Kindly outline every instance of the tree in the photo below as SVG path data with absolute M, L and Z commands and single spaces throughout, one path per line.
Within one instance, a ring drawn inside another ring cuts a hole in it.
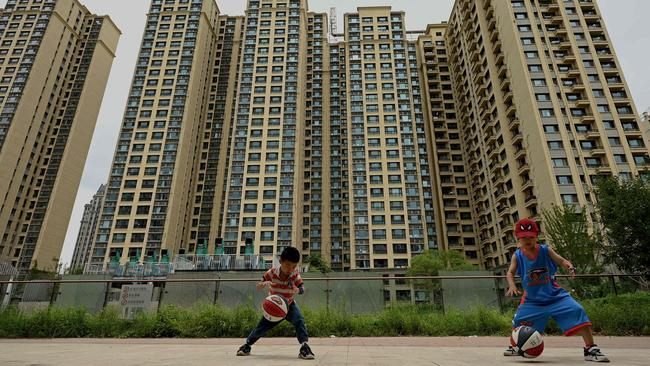
M 605 260 L 616 265 L 619 269 L 631 273 L 642 273 L 650 276 L 650 183 L 641 178 L 637 178 L 629 181 L 622 181 L 616 178 L 607 177 L 599 180 L 596 187 L 597 211 L 600 216 L 608 243 L 605 247 Z
M 410 268 L 406 272 L 407 276 L 436 276 L 440 270 L 460 271 L 467 270 L 473 270 L 476 268 L 467 261 L 465 257 L 460 252 L 453 250 L 449 251 L 435 250 L 427 250 L 424 254 L 416 256 L 412 259 Z
M 542 210 L 544 218 L 546 235 L 552 245 L 560 255 L 571 261 L 579 273 L 596 273 L 601 271 L 602 241 L 599 229 L 592 226 L 588 221 L 587 214 L 584 209 L 577 213 L 576 207 L 572 205 L 552 205 L 551 209 L 546 209 Z
M 461 252 L 453 250 L 449 251 L 437 250 L 428 250 L 423 254 L 415 256 L 411 261 L 411 265 L 405 274 L 408 276 L 437 276 L 441 270 L 454 271 L 474 270 L 476 267 L 469 263 Z M 440 306 L 442 301 L 440 280 L 415 280 L 413 283 L 416 288 L 427 290 L 432 300 Z
M 310 271 L 319 271 L 324 274 L 331 272 L 331 268 L 327 262 L 318 254 L 314 254 L 307 256 L 305 261 L 309 266 Z

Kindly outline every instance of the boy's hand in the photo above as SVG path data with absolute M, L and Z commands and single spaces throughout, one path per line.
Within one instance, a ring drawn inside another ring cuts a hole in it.
M 506 294 L 506 296 L 509 296 L 520 295 L 521 293 L 517 288 L 516 286 L 510 286 L 507 291 Z
M 256 290 L 261 290 L 271 285 L 271 282 L 269 281 L 264 281 L 257 283 L 256 287 L 258 289 Z
M 570 274 L 570 278 L 573 279 L 575 278 L 576 270 L 572 263 L 568 261 L 565 261 L 563 264 L 564 267 L 568 272 Z

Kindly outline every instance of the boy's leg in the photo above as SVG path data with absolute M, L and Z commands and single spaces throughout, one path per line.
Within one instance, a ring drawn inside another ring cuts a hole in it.
M 308 342 L 308 334 L 304 318 L 299 308 L 295 302 L 292 302 L 287 313 L 286 320 L 290 322 L 294 326 L 296 330 L 296 335 L 299 342 L 301 344 Z
M 249 336 L 248 336 L 246 340 L 246 344 L 252 345 L 268 331 L 273 328 L 279 324 L 279 322 L 269 322 L 266 318 L 262 317 L 255 329 L 253 329 Z
M 609 360 L 601 351 L 599 347 L 595 344 L 591 327 L 591 323 L 583 307 L 570 296 L 567 296 L 549 306 L 549 310 L 552 316 L 556 321 L 566 336 L 579 335 L 583 338 L 585 344 L 584 351 L 584 359 L 588 361 L 603 362 L 609 362 Z
M 592 325 L 583 307 L 570 296 L 566 296 L 549 305 L 548 309 L 550 316 L 554 318 L 564 334 L 567 336 L 571 336 L 577 334 L 583 335 L 585 341 L 585 345 L 589 346 L 593 344 L 593 336 L 591 336 L 591 332 L 585 332 L 584 328 L 588 328 Z
M 304 359 L 311 360 L 315 358 L 315 357 L 311 349 L 307 343 L 308 341 L 308 335 L 303 315 L 301 313 L 299 308 L 295 302 L 292 302 L 289 308 L 287 315 L 286 320 L 293 324 L 296 330 L 296 334 L 299 342 L 301 346 L 299 353 L 299 358 Z

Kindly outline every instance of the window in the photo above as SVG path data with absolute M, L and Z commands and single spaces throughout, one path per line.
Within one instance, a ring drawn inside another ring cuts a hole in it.
M 537 96 L 536 97 L 537 101 L 551 101 L 550 94 L 546 93 L 539 93 L 535 95 Z
M 546 86 L 546 84 L 545 79 L 532 79 L 533 86 L 539 87 L 542 86 Z
M 556 179 L 558 184 L 563 185 L 568 185 L 573 183 L 572 177 L 570 176 L 557 176 Z
M 556 167 L 567 167 L 568 165 L 568 160 L 565 158 L 554 158 L 553 160 L 552 158 L 553 166 Z
M 544 129 L 545 133 L 557 133 L 559 132 L 559 128 L 558 125 L 544 125 Z
M 614 158 L 617 164 L 618 163 L 626 163 L 627 161 L 625 154 L 614 154 Z
M 540 109 L 540 115 L 543 117 L 552 117 L 554 116 L 554 112 L 553 109 Z
M 535 59 L 539 57 L 539 55 L 537 51 L 529 51 L 525 52 L 526 59 Z
M 564 203 L 567 204 L 574 204 L 578 203 L 578 199 L 577 194 L 562 194 L 561 196 Z
M 610 137 L 609 136 L 608 141 L 611 146 L 621 146 L 621 142 L 620 138 L 616 137 Z

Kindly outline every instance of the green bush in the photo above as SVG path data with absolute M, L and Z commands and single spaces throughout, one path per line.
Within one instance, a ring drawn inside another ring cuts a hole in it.
M 141 337 L 148 338 L 171 337 L 203 338 L 210 337 L 245 337 L 260 320 L 259 310 L 249 304 L 229 310 L 216 305 L 203 305 L 190 309 L 168 306 L 161 307 L 157 313 L 138 315 L 134 320 L 123 320 L 116 309 L 107 308 L 96 314 L 92 314 L 80 309 L 61 309 L 53 307 L 28 314 L 12 307 L 0 311 L 0 338 L 116 337 Z M 483 336 L 494 335 L 505 336 L 510 332 L 513 310 L 503 314 L 493 309 L 477 308 L 465 311 L 455 310 L 442 313 L 429 306 L 400 305 L 387 308 L 375 314 L 349 314 L 342 309 L 318 310 L 303 309 L 310 335 L 315 337 L 344 336 L 372 337 L 377 336 Z M 582 302 L 594 325 L 594 330 L 603 335 L 650 335 L 650 293 L 635 293 L 589 300 Z M 284 322 L 270 332 L 269 336 L 293 337 L 295 333 L 290 323 Z M 547 329 L 547 334 L 560 334 L 559 327 L 551 321 Z

